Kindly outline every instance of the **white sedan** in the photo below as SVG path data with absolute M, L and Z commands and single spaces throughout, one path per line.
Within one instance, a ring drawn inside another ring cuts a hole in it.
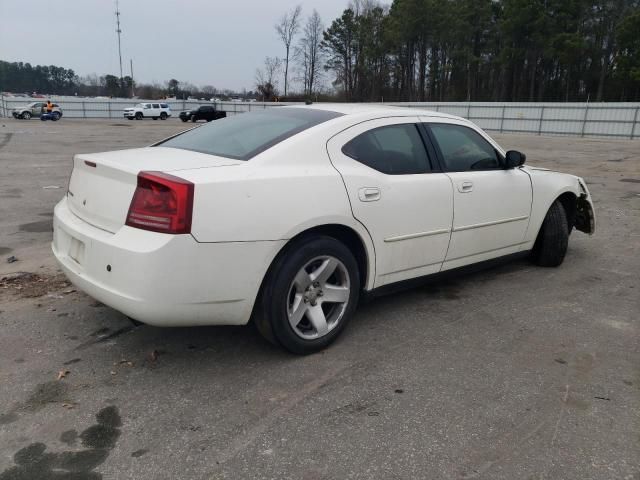
M 359 299 L 393 284 L 507 256 L 525 254 L 544 267 L 561 265 L 572 228 L 591 234 L 595 228 L 593 206 L 585 182 L 576 176 L 524 166 L 524 153 L 505 151 L 475 124 L 458 117 L 430 111 L 362 105 L 319 105 L 300 107 L 281 107 L 234 116 L 185 132 L 145 148 L 75 156 L 68 192 L 55 208 L 53 252 L 70 281 L 91 296 L 138 321 L 157 326 L 214 325 L 243 325 L 252 319 L 264 337 L 295 353 L 311 353 L 328 345 L 339 335 L 355 312 Z

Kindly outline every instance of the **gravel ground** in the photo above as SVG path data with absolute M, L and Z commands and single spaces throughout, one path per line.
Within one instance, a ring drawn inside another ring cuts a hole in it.
M 123 316 L 73 289 L 59 273 L 50 253 L 52 208 L 65 192 L 73 153 L 127 148 L 147 144 L 186 128 L 177 120 L 132 122 L 108 120 L 44 122 L 0 119 L 0 479 L 215 479 L 219 478 L 364 479 L 465 478 L 502 479 L 640 479 L 640 141 L 494 135 L 503 146 L 527 152 L 528 163 L 578 174 L 588 181 L 595 203 L 599 229 L 593 237 L 574 232 L 565 263 L 558 269 L 537 268 L 526 261 L 517 261 L 475 274 L 381 298 L 361 308 L 349 328 L 334 346 L 316 355 L 296 358 L 265 343 L 251 327 L 161 329 L 145 326 L 135 327 Z

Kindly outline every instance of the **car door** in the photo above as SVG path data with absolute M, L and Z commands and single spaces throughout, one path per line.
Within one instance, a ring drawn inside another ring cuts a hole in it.
M 44 108 L 44 103 L 35 103 L 31 109 L 31 112 L 32 116 L 39 116 L 42 114 L 43 106 Z
M 436 150 L 442 167 L 453 183 L 454 217 L 451 238 L 443 269 L 453 268 L 517 252 L 523 244 L 530 214 L 532 199 L 532 187 L 529 175 L 519 168 L 504 169 L 502 155 L 482 132 L 464 123 L 429 122 L 425 125 Z
M 213 120 L 213 107 L 204 105 L 206 106 L 200 106 L 201 112 L 201 118 L 202 118 L 208 121 Z
M 358 124 L 332 137 L 327 144 L 328 152 L 332 163 L 342 176 L 349 198 L 354 217 L 368 230 L 374 243 L 376 259 L 375 287 L 439 271 L 444 260 L 449 240 L 453 211 L 453 198 L 451 181 L 445 174 L 433 168 L 431 157 L 435 154 L 429 145 L 425 145 L 420 130 L 417 117 L 396 117 L 372 120 Z
M 152 103 L 154 104 L 151 104 L 151 114 L 149 114 L 153 117 L 159 117 L 160 113 L 160 104 L 156 103 Z

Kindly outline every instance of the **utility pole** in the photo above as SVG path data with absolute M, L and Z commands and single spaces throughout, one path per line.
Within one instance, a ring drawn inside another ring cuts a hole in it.
M 123 81 L 122 57 L 121 52 L 121 37 L 120 20 L 120 16 L 119 5 L 118 0 L 115 1 L 116 7 L 116 11 L 115 13 L 116 17 L 117 27 L 116 31 L 118 36 L 118 46 L 119 58 L 120 76 L 120 80 Z
M 130 59 L 130 63 L 131 81 L 131 93 L 132 99 L 135 95 L 134 86 L 133 68 L 133 64 L 132 59 Z

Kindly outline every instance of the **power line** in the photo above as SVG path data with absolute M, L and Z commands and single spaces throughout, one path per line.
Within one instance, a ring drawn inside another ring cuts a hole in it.
M 118 0 L 115 0 L 116 10 L 115 14 L 116 16 L 117 29 L 116 30 L 118 37 L 118 47 L 119 59 L 120 75 L 120 79 L 123 80 L 122 58 L 121 51 L 121 35 L 120 20 L 120 16 L 119 5 Z

